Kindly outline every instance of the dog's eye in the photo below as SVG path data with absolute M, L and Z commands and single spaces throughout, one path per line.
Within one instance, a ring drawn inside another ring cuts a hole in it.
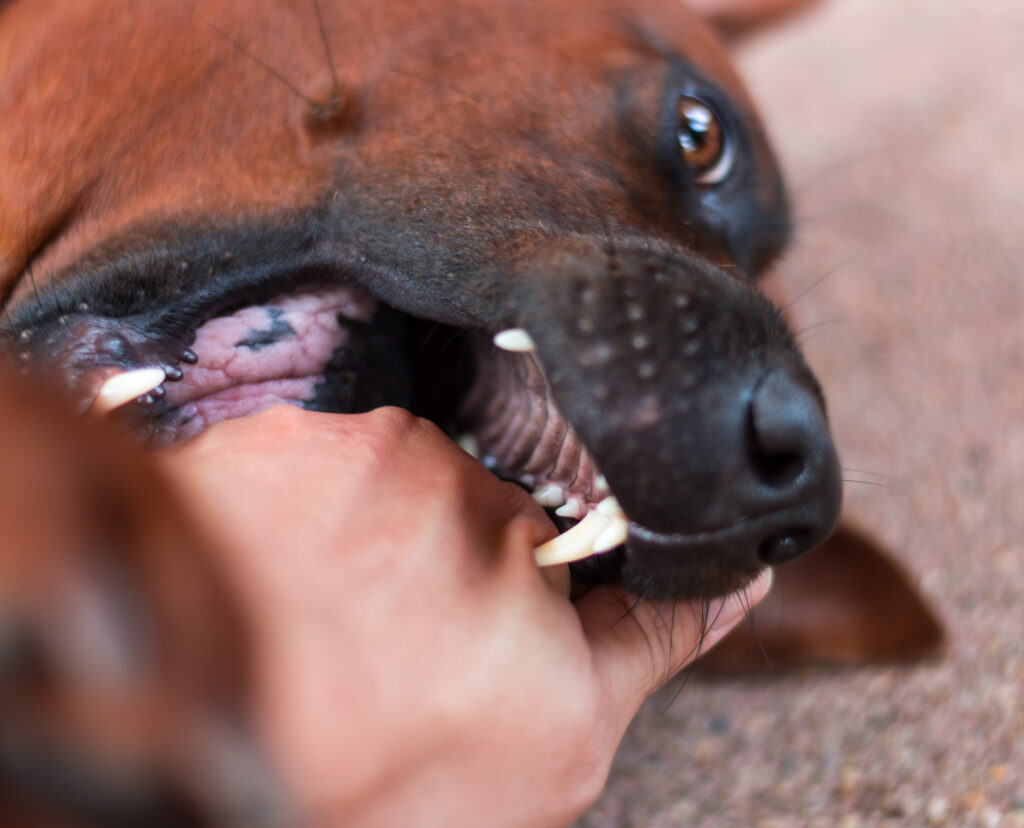
M 733 163 L 733 150 L 720 121 L 713 111 L 703 102 L 690 96 L 683 96 L 679 98 L 678 110 L 679 122 L 678 139 L 684 161 L 693 172 L 696 183 L 702 185 L 712 185 L 723 181 L 730 173 Z

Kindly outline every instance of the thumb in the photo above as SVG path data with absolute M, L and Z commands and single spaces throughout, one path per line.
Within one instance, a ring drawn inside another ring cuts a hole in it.
M 623 730 L 645 699 L 673 675 L 715 644 L 737 625 L 768 592 L 772 581 L 772 571 L 768 569 L 752 582 L 740 590 L 710 601 L 668 602 L 640 600 L 619 586 L 601 585 L 589 591 L 575 603 L 583 629 L 591 648 L 595 669 L 614 709 L 624 712 Z

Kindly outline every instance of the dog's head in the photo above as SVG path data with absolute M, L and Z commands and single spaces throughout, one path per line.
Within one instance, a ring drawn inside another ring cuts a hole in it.
M 789 221 L 781 179 L 752 106 L 712 34 L 676 0 L 509 2 L 505 0 L 256 2 L 158 0 L 145 7 L 102 0 L 58 0 L 46 6 L 16 0 L 0 9 L 0 278 L 5 293 L 0 328 L 4 351 L 26 369 L 52 372 L 86 408 L 110 376 L 139 367 L 159 367 L 169 380 L 117 414 L 159 444 L 282 400 L 347 412 L 387 403 L 410 406 L 474 437 L 494 469 L 531 487 L 569 520 L 583 517 L 613 493 L 629 524 L 626 545 L 579 565 L 587 577 L 615 577 L 647 596 L 710 596 L 738 587 L 765 566 L 807 550 L 828 535 L 838 512 L 841 485 L 820 391 L 781 317 L 752 282 L 785 245 Z M 621 539 L 601 532 L 581 542 L 601 550 Z

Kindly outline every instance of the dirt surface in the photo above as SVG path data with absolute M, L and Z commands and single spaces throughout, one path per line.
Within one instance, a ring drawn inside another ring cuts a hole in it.
M 690 826 L 1024 825 L 1024 262 L 1024 4 L 1019 1 L 830 0 L 825 5 L 744 45 L 738 57 L 787 169 L 799 223 L 798 242 L 771 287 L 776 297 L 793 298 L 827 272 L 832 274 L 794 305 L 791 316 L 826 387 L 847 476 L 846 497 L 846 518 L 873 533 L 906 564 L 947 625 L 953 639 L 944 660 L 924 666 L 832 672 L 816 671 L 746 683 L 691 682 L 672 700 L 667 694 L 642 710 L 622 748 L 606 794 L 578 828 Z

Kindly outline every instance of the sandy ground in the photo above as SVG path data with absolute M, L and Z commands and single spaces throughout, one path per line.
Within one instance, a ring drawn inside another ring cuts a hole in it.
M 826 386 L 845 467 L 894 476 L 897 480 L 849 472 L 846 477 L 885 485 L 847 484 L 846 516 L 878 537 L 903 560 L 948 625 L 953 642 L 942 662 L 916 667 L 803 673 L 755 682 L 688 684 L 673 701 L 664 696 L 642 710 L 621 750 L 606 794 L 579 828 L 689 826 L 1024 825 L 1024 333 L 1024 4 L 1018 0 L 829 0 L 826 5 L 743 46 L 739 61 L 774 137 L 790 181 L 800 225 L 798 242 L 773 287 L 779 297 L 793 297 L 827 271 L 836 271 L 793 308 L 794 321 Z

